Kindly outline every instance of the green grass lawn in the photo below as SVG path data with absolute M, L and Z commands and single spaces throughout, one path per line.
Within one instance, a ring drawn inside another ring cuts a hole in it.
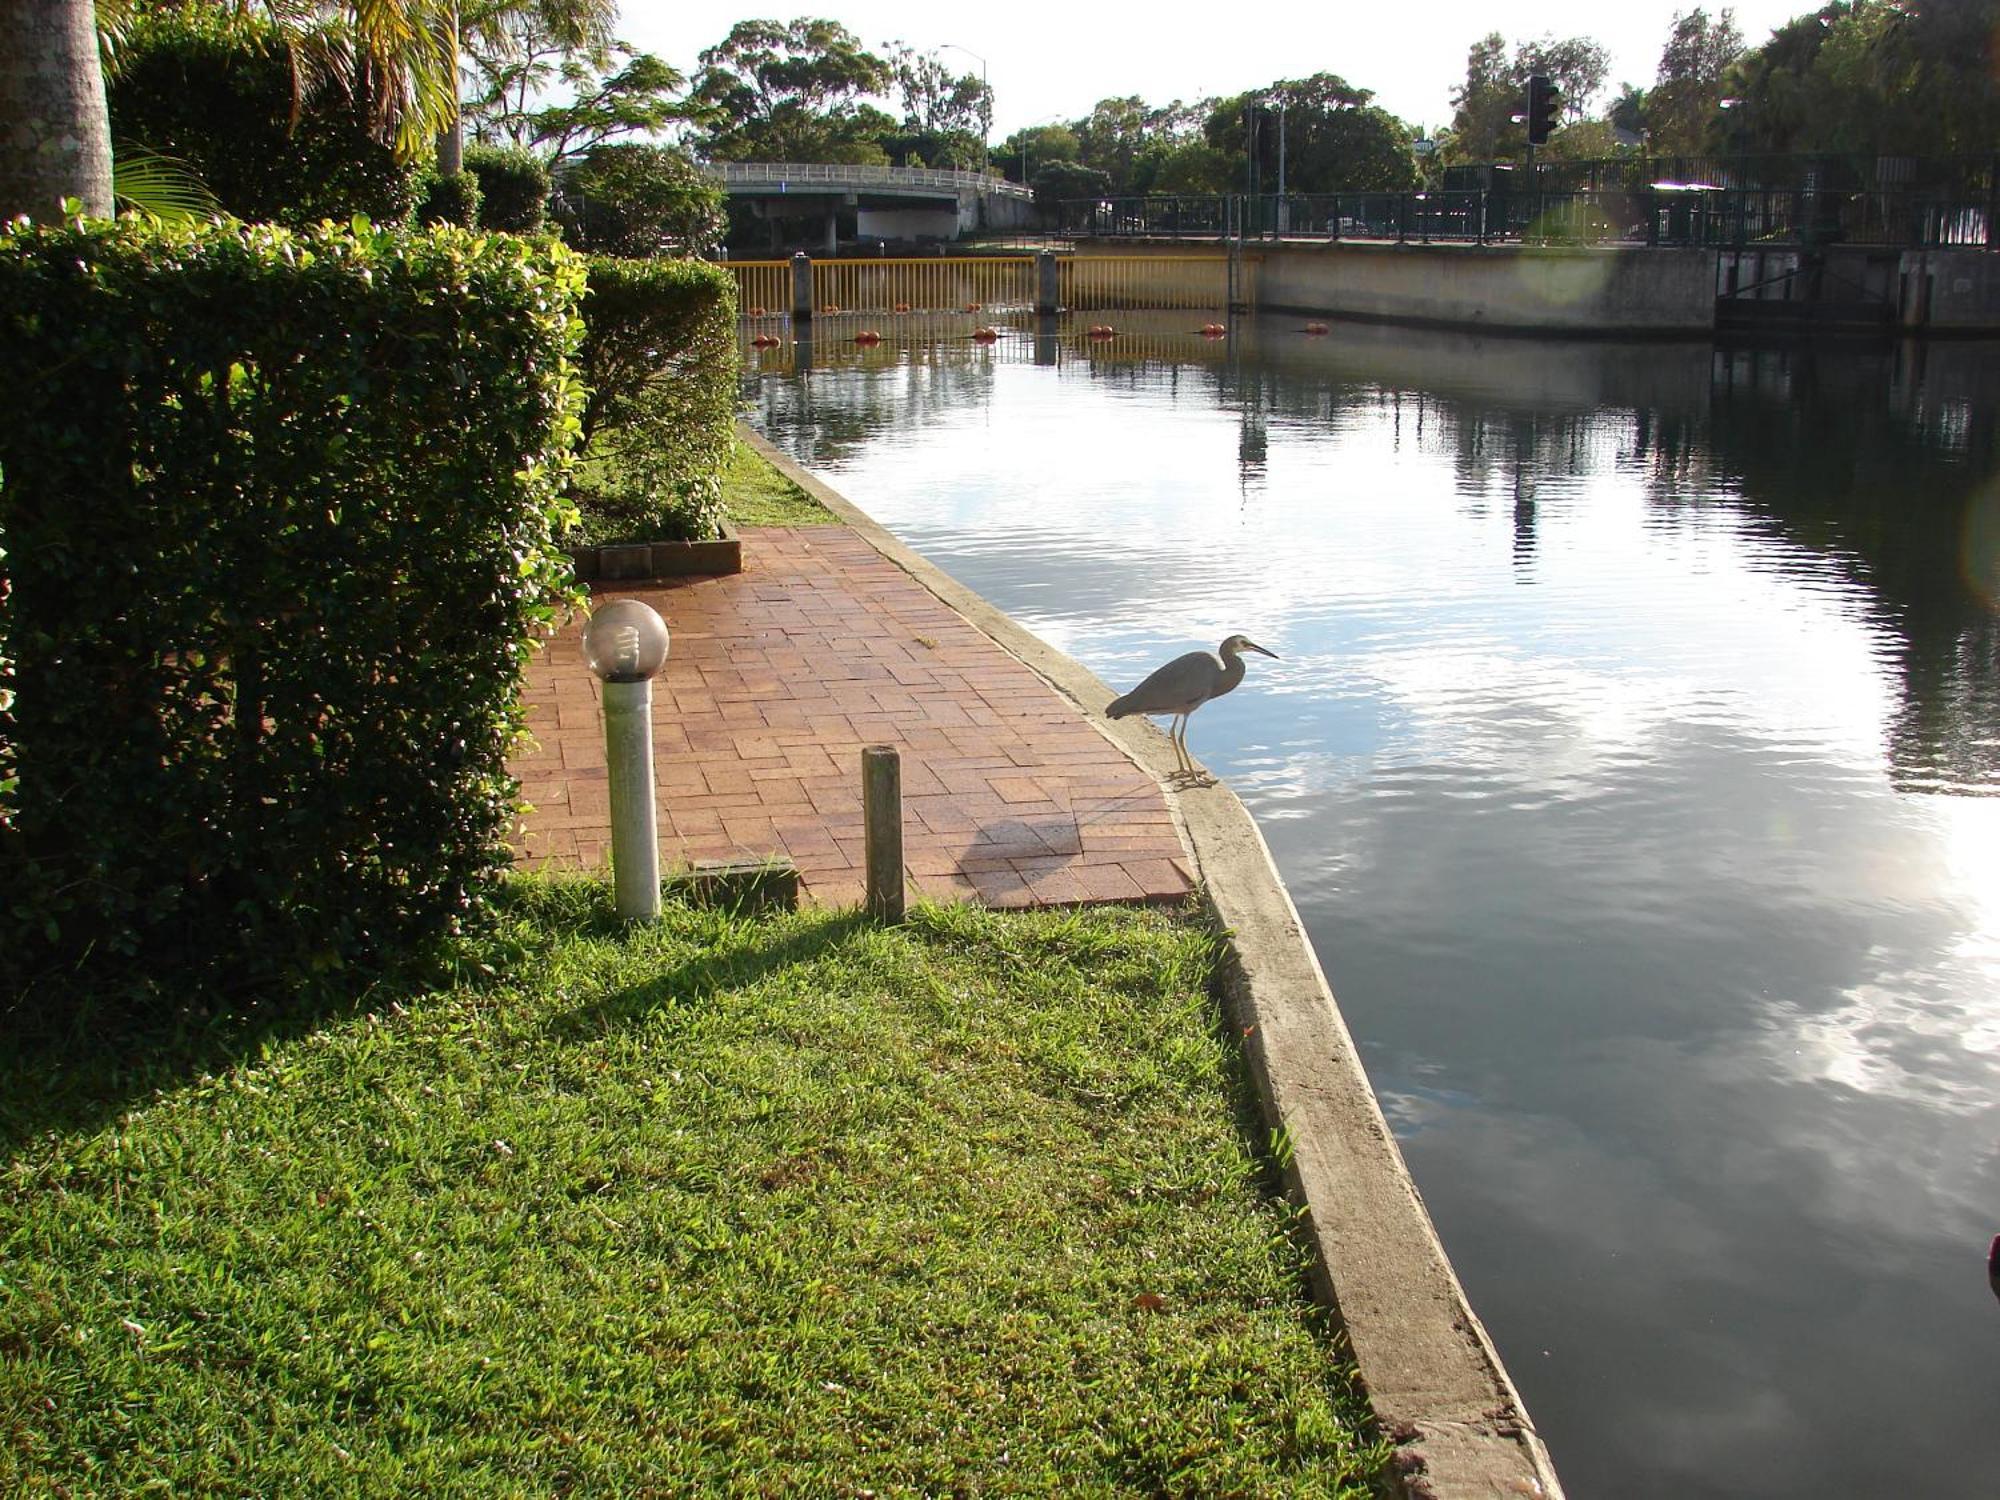
M 786 477 L 746 443 L 737 440 L 730 465 L 724 475 L 724 507 L 732 523 L 739 526 L 793 526 L 837 524 L 837 518 Z
M 1000 915 L 965 907 L 920 910 L 899 930 L 825 912 L 757 918 L 672 907 L 657 928 L 624 934 L 600 885 L 518 880 L 486 976 L 232 1043 L 133 1062 L 130 1041 L 99 1035 L 70 1054 L 0 1062 L 0 1493 L 137 1494 L 1364 1494 L 1386 1458 L 1303 1286 L 1295 1223 L 1272 1195 L 1235 1055 L 1206 992 L 1209 941 L 1187 920 L 1141 911 Z

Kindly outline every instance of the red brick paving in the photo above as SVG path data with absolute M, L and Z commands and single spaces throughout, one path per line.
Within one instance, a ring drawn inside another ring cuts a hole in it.
M 823 904 L 855 904 L 864 892 L 859 748 L 881 742 L 902 749 L 906 869 L 920 894 L 1012 906 L 1099 901 L 1176 901 L 1193 889 L 1188 858 L 1159 786 L 1035 674 L 845 526 L 746 529 L 743 574 L 605 588 L 599 597 L 640 597 L 662 613 L 673 633 L 668 666 L 655 687 L 655 750 L 663 865 L 785 854 L 798 866 L 808 897 Z M 597 682 L 581 663 L 578 622 L 539 653 L 527 676 L 526 703 L 535 744 L 512 762 L 532 807 L 516 852 L 520 863 L 598 866 L 608 855 L 609 825 Z

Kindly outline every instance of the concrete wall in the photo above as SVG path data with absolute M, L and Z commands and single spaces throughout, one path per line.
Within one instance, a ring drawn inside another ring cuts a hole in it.
M 1659 248 L 1531 248 L 1510 246 L 1333 244 L 1263 245 L 1245 252 L 1256 262 L 1254 286 L 1258 308 L 1366 319 L 1512 331 L 1580 334 L 1698 334 L 1712 331 L 1715 322 L 1716 256 L 1711 250 Z
M 1939 332 L 2000 333 L 2000 254 L 1978 250 L 1905 251 L 1900 262 L 1902 324 L 1908 329 Z
M 955 206 L 913 205 L 893 208 L 863 206 L 857 209 L 857 236 L 862 239 L 908 240 L 929 239 L 947 240 L 956 238 L 960 229 L 960 214 Z

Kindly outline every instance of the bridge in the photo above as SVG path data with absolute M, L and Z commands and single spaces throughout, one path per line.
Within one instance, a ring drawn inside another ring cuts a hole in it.
M 726 162 L 711 164 L 706 170 L 720 181 L 726 194 L 772 225 L 772 245 L 778 245 L 784 223 L 817 225 L 827 253 L 835 252 L 850 213 L 853 239 L 860 241 L 954 240 L 971 231 L 1023 228 L 1033 221 L 1033 193 L 1027 187 L 977 172 L 922 168 L 783 162 Z

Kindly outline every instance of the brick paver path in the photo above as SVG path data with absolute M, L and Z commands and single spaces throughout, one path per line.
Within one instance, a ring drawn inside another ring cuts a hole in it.
M 936 899 L 975 898 L 996 906 L 1179 899 L 1193 888 L 1188 860 L 1159 786 L 1034 673 L 845 526 L 747 529 L 743 574 L 608 588 L 603 595 L 642 598 L 663 614 L 673 634 L 668 666 L 655 688 L 655 749 L 663 865 L 785 854 L 797 864 L 809 898 L 829 905 L 859 902 L 864 880 L 859 748 L 886 743 L 902 749 L 906 865 L 917 890 Z M 525 695 L 536 745 L 512 764 L 533 807 L 517 850 L 521 862 L 597 866 L 606 858 L 610 828 L 597 683 L 581 662 L 578 625 L 569 627 L 535 658 Z

